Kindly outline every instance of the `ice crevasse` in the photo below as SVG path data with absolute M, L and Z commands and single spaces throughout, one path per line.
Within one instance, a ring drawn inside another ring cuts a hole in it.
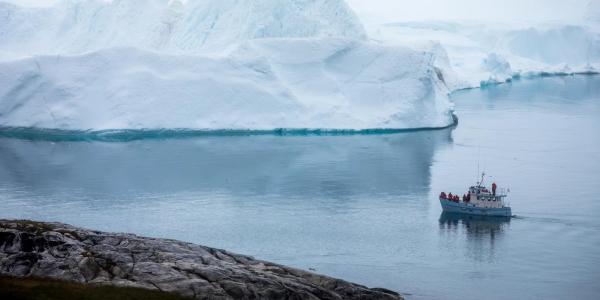
M 361 23 L 343 0 L 190 0 L 185 2 L 156 0 L 75 1 L 71 0 L 46 8 L 26 8 L 0 2 L 0 126 L 82 130 L 179 128 L 207 130 L 224 129 L 251 129 L 268 130 L 278 128 L 363 129 L 379 128 L 396 129 L 446 126 L 453 123 L 446 81 L 453 77 L 448 71 L 448 59 L 439 48 L 415 50 L 398 46 L 386 46 L 368 39 Z

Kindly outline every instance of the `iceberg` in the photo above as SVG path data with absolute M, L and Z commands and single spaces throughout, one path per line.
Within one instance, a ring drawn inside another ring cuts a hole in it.
M 373 38 L 390 45 L 417 45 L 432 41 L 436 41 L 446 50 L 451 67 L 457 76 L 456 81 L 448 88 L 452 90 L 482 86 L 506 82 L 515 78 L 548 75 L 566 75 L 580 73 L 596 73 L 600 68 L 600 28 L 592 22 L 575 24 L 563 23 L 539 23 L 530 24 L 508 23 L 483 23 L 475 21 L 411 21 L 371 25 L 369 32 Z M 587 20 L 592 20 L 595 14 L 590 14 Z
M 281 128 L 343 130 L 429 128 L 445 127 L 454 123 L 447 82 L 453 79 L 444 49 L 433 47 L 417 49 L 385 45 L 368 39 L 363 26 L 343 0 L 262 0 L 250 1 L 228 0 L 118 0 L 110 1 L 92 0 L 88 1 L 63 1 L 51 7 L 28 8 L 5 3 L 0 4 L 0 91 L 0 126 L 6 128 L 29 128 L 96 131 L 125 129 L 270 130 Z
M 585 19 L 589 22 L 591 22 L 600 23 L 600 1 L 594 0 L 590 0 L 586 8 Z
M 316 0 L 198 1 L 117 1 L 112 2 L 96 1 L 65 1 L 49 8 L 25 8 L 4 3 L 0 8 L 5 17 L 0 23 L 0 37 L 7 42 L 0 45 L 0 52 L 18 55 L 5 55 L 0 63 L 0 126 L 72 130 L 146 129 L 174 128 L 208 130 L 231 129 L 267 130 L 278 128 L 307 128 L 357 130 L 376 128 L 395 129 L 449 126 L 453 121 L 446 83 L 437 53 L 444 50 L 419 51 L 403 47 L 390 47 L 368 40 L 362 25 L 343 1 Z
M 190 129 L 248 129 L 265 130 L 277 128 L 308 128 L 347 129 L 444 127 L 452 122 L 446 88 L 433 67 L 431 53 L 399 48 L 389 48 L 353 40 L 329 39 L 275 39 L 248 41 L 226 56 L 168 55 L 132 48 L 113 48 L 75 56 L 39 56 L 0 64 L 0 125 L 7 127 L 32 127 L 74 130 L 185 128 Z

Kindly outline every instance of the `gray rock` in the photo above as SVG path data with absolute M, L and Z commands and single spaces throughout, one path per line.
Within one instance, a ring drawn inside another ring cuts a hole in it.
M 0 220 L 0 275 L 24 277 L 33 276 L 50 278 L 82 283 L 102 284 L 153 289 L 176 293 L 198 299 L 402 299 L 396 292 L 377 288 L 372 289 L 345 281 L 292 268 L 217 249 L 171 240 L 140 237 L 131 234 L 107 233 L 77 228 L 66 224 Z

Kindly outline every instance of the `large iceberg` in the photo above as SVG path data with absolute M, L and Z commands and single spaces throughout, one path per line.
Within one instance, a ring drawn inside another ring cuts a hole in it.
M 133 48 L 115 48 L 74 56 L 39 56 L 0 64 L 0 120 L 4 126 L 68 129 L 154 129 L 159 128 L 236 129 L 311 128 L 342 129 L 437 127 L 445 126 L 453 121 L 448 111 L 449 103 L 441 73 L 436 72 L 433 54 L 395 47 L 389 48 L 354 40 L 328 39 L 267 39 L 246 42 L 226 56 L 166 55 Z
M 90 1 L 64 1 L 47 8 L 27 8 L 4 3 L 0 7 L 0 126 L 75 130 L 139 129 L 191 129 L 208 130 L 231 129 L 267 130 L 282 128 L 363 130 L 377 128 L 396 129 L 432 127 L 443 127 L 453 123 L 446 81 L 450 78 L 443 50 L 435 47 L 416 49 L 386 46 L 368 39 L 361 23 L 343 0 L 190 0 L 185 2 L 161 0 L 115 0 L 111 2 L 94 0 Z

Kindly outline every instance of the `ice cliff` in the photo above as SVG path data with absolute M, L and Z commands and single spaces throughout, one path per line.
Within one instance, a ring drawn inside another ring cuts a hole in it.
M 4 3 L 0 7 L 0 127 L 27 127 L 78 130 L 181 128 L 199 130 L 301 128 L 343 129 L 442 127 L 453 123 L 443 69 L 439 67 L 444 61 L 433 48 L 415 50 L 404 47 L 390 47 L 368 40 L 363 26 L 343 0 L 198 0 L 182 1 L 152 0 L 76 1 L 70 0 L 45 8 L 27 8 Z
M 256 40 L 242 44 L 229 55 L 222 57 L 179 55 L 167 55 L 130 48 L 113 48 L 75 56 L 39 56 L 0 64 L 0 92 L 3 96 L 0 107 L 0 119 L 5 126 L 69 129 L 123 129 L 174 128 L 221 129 L 323 128 L 338 129 L 438 127 L 449 124 L 447 92 L 433 65 L 431 53 L 399 48 L 388 48 L 354 40 L 328 39 L 278 39 Z

